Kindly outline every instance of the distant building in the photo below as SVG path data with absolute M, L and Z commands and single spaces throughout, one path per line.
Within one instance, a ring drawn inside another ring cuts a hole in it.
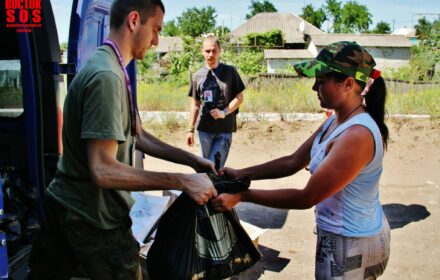
M 160 59 L 164 56 L 170 52 L 175 51 L 183 51 L 183 41 L 180 37 L 176 37 L 171 36 L 167 37 L 160 37 L 159 40 L 159 45 L 152 49 L 158 54 L 158 59 Z
M 325 46 L 331 43 L 339 41 L 354 41 L 365 48 L 375 59 L 377 66 L 376 66 L 379 70 L 383 70 L 387 68 L 398 68 L 409 64 L 410 56 L 410 49 L 413 45 L 408 38 L 402 35 L 374 34 L 316 34 L 311 36 L 308 49 L 311 53 L 317 53 Z
M 267 73 L 273 73 L 284 72 L 288 70 L 295 64 L 305 60 L 309 60 L 314 58 L 315 56 L 305 49 L 265 49 L 264 52 L 264 58 L 266 61 L 267 69 Z
M 410 41 L 411 37 L 414 33 L 409 32 L 405 35 L 373 34 L 349 34 L 327 33 L 317 28 L 297 15 L 290 13 L 261 13 L 256 15 L 234 30 L 229 34 L 232 42 L 243 42 L 247 35 L 253 33 L 264 33 L 278 29 L 282 31 L 285 44 L 281 48 L 264 50 L 264 57 L 266 61 L 268 73 L 283 72 L 294 64 L 303 60 L 314 58 L 323 47 L 331 43 L 339 41 L 354 41 L 368 50 L 374 56 L 378 69 L 393 68 L 397 68 L 408 64 L 410 57 L 410 49 L 414 43 Z
M 295 14 L 291 13 L 259 13 L 251 18 L 231 32 L 229 34 L 231 38 L 231 41 L 236 42 L 244 41 L 247 35 L 253 33 L 263 33 L 275 30 L 281 30 L 283 34 L 283 38 L 285 42 L 284 48 L 295 48 L 300 49 L 305 47 L 304 35 L 306 34 L 310 35 L 315 34 L 324 34 L 325 32 L 319 29 Z
M 402 35 L 406 37 L 413 43 L 417 43 L 417 42 L 416 30 L 413 28 L 402 27 L 404 28 L 399 28 L 395 30 L 392 34 L 393 35 Z

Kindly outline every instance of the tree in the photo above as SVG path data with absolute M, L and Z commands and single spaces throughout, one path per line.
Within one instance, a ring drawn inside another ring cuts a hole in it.
M 152 51 L 148 51 L 145 57 L 141 60 L 136 60 L 136 64 L 137 74 L 142 80 L 143 77 L 152 66 L 157 60 L 157 56 L 156 52 Z
M 383 34 L 389 34 L 391 33 L 391 29 L 390 25 L 387 22 L 381 21 L 377 23 L 375 28 L 372 31 L 372 33 Z
M 369 28 L 369 26 L 372 22 L 371 15 L 368 10 L 367 6 L 359 4 L 355 1 L 348 1 L 343 7 L 341 17 L 341 22 L 342 26 L 341 31 L 344 33 L 350 33 L 367 31 Z
M 221 38 L 223 37 L 230 32 L 230 29 L 226 26 L 217 26 L 213 31 L 213 32 L 217 37 Z
M 69 49 L 68 48 L 68 43 L 66 42 L 62 42 L 60 45 L 60 49 L 65 50 Z
M 438 19 L 433 22 L 431 30 L 431 34 L 430 38 L 431 42 L 427 42 L 431 45 L 436 48 L 437 55 L 438 54 L 440 54 L 440 19 Z
M 169 52 L 169 70 L 172 75 L 177 76 L 181 75 L 183 73 L 193 67 L 197 69 L 199 63 L 203 62 L 203 57 L 200 50 L 202 45 L 201 41 L 195 38 L 187 36 L 182 38 L 183 40 L 183 51 L 177 52 Z
M 246 15 L 246 19 L 249 19 L 256 15 L 256 14 L 266 12 L 277 12 L 277 10 L 273 4 L 270 1 L 266 0 L 265 0 L 262 2 L 251 0 L 251 5 L 249 6 L 250 12 L 250 13 Z
M 433 24 L 426 19 L 426 17 L 423 17 L 418 19 L 418 24 L 415 25 L 416 33 L 416 35 L 420 41 L 423 41 L 429 39 L 431 31 Z
M 341 2 L 339 2 L 335 0 L 327 0 L 324 9 L 327 13 L 329 21 L 331 18 L 332 22 L 332 29 L 334 33 L 340 33 L 341 31 L 341 10 L 342 10 L 341 6 Z
M 175 22 L 175 20 L 171 20 L 164 23 L 166 24 L 163 25 L 162 34 L 165 36 L 176 36 L 180 34 L 180 31 L 178 27 Z
M 182 15 L 177 17 L 178 26 L 180 30 L 182 35 L 187 35 L 192 37 L 196 37 L 206 33 L 212 32 L 214 30 L 216 23 L 216 17 L 217 17 L 215 8 L 209 6 L 199 9 L 195 7 L 189 8 L 182 13 Z
M 421 70 L 420 73 L 419 79 L 430 79 L 434 76 L 435 72 L 435 68 L 436 64 L 440 63 L 440 19 L 434 20 L 433 22 L 429 22 L 425 17 L 418 19 L 418 23 L 415 27 L 416 29 L 416 35 L 418 36 L 419 44 L 413 47 L 411 51 L 411 59 L 410 63 L 413 67 L 417 66 Z M 440 77 L 438 73 L 436 77 Z
M 284 46 L 283 45 L 283 35 L 281 30 L 273 30 L 268 32 L 262 33 L 249 33 L 246 37 L 246 45 L 251 46 L 258 46 L 267 48 Z
M 314 7 L 311 5 L 313 4 L 309 4 L 302 8 L 302 14 L 299 16 L 301 17 L 306 21 L 310 23 L 318 28 L 321 28 L 322 23 L 327 20 L 327 17 L 325 12 L 323 8 L 321 8 L 314 10 Z

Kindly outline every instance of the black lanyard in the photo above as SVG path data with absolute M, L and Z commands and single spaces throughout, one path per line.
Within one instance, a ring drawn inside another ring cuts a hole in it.
M 213 69 L 209 69 L 205 66 L 204 66 L 207 70 L 207 71 L 202 80 L 202 88 L 203 86 L 203 85 L 206 80 L 209 73 L 210 71 L 212 75 L 212 79 L 217 80 L 217 72 L 220 67 L 220 62 L 214 70 Z

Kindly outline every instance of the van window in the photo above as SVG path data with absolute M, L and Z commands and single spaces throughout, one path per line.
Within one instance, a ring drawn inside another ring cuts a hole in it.
M 6 28 L 1 30 L 1 37 L 6 39 L 7 44 L 3 44 L 0 48 L 1 52 L 0 53 L 0 117 L 19 117 L 23 112 L 23 94 L 21 74 L 21 66 L 19 56 L 19 49 L 17 37 L 15 30 L 9 30 Z

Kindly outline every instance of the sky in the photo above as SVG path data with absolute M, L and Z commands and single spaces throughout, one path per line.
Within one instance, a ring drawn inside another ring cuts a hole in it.
M 417 23 L 417 19 L 423 14 L 431 21 L 440 17 L 440 0 L 357 0 L 359 4 L 366 5 L 372 17 L 373 23 L 370 27 L 371 30 L 379 21 L 384 21 L 390 24 L 391 29 L 397 30 L 404 27 L 408 28 Z M 174 19 L 187 9 L 193 7 L 202 8 L 209 5 L 215 8 L 217 12 L 217 25 L 223 25 L 233 30 L 245 22 L 245 16 L 249 11 L 251 0 L 213 0 L 209 1 L 195 0 L 162 0 L 165 6 L 166 11 L 164 21 L 168 21 Z M 58 29 L 58 34 L 60 42 L 67 42 L 68 38 L 71 8 L 72 0 L 51 0 L 52 5 Z M 305 5 L 312 4 L 315 9 L 320 7 L 325 4 L 325 0 L 271 0 L 278 12 L 287 13 L 294 13 L 298 15 L 302 14 L 302 9 Z M 323 29 L 327 30 L 327 24 L 324 22 Z M 339 0 L 344 4 L 348 0 Z

